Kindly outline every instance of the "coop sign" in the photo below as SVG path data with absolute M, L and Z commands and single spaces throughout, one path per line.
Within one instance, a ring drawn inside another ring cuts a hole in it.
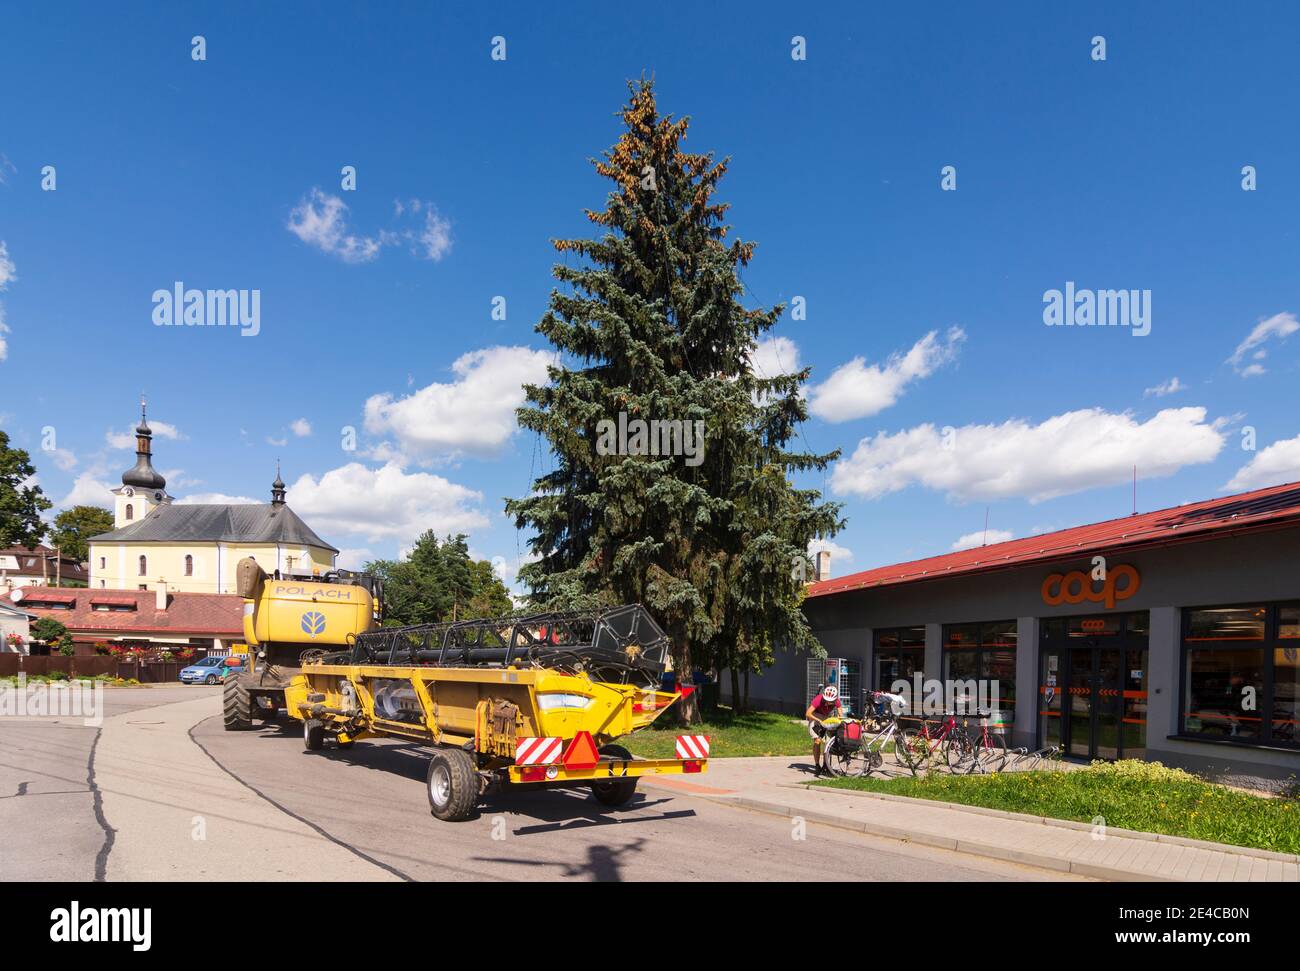
M 1129 599 L 1139 590 L 1142 581 L 1138 572 L 1132 565 L 1117 565 L 1105 571 L 1104 579 L 1095 580 L 1083 571 L 1073 571 L 1066 573 L 1054 573 L 1045 578 L 1041 587 L 1041 595 L 1044 603 L 1050 606 L 1059 606 L 1063 604 L 1077 605 L 1086 602 L 1103 604 L 1106 609 L 1114 608 L 1117 602 Z

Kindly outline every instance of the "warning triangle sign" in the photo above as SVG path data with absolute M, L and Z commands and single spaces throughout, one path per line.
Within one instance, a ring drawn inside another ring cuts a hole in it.
M 575 737 L 562 757 L 562 762 L 567 769 L 580 770 L 594 768 L 599 761 L 599 755 L 593 739 L 589 732 L 581 731 Z

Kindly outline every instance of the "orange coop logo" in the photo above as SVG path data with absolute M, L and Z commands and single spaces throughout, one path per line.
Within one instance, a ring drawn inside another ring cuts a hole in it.
M 1135 568 L 1129 565 L 1119 565 L 1107 571 L 1106 579 L 1097 588 L 1087 573 L 1080 571 L 1050 574 L 1043 582 L 1040 593 L 1045 604 L 1052 606 L 1067 604 L 1076 605 L 1084 602 L 1101 603 L 1108 609 L 1113 608 L 1117 602 L 1128 599 L 1138 592 L 1141 584 L 1140 576 Z

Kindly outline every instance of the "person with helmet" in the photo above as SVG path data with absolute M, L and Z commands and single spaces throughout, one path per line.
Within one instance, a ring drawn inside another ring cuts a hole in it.
M 814 775 L 819 777 L 823 772 L 823 763 L 824 737 L 827 730 L 824 724 L 824 720 L 833 716 L 839 717 L 842 712 L 838 687 L 833 684 L 824 686 L 812 700 L 806 712 L 813 743 Z

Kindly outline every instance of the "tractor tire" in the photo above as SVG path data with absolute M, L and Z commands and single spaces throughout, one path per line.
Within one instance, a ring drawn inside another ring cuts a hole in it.
M 223 719 L 225 731 L 249 730 L 253 727 L 250 696 L 247 686 L 239 676 L 233 676 L 226 680 L 223 690 Z
M 472 815 L 478 803 L 479 793 L 479 780 L 474 761 L 470 754 L 460 749 L 448 748 L 435 751 L 430 760 L 427 784 L 427 791 L 432 815 L 441 820 L 454 822 L 466 820 Z
M 608 780 L 592 782 L 592 794 L 602 805 L 613 808 L 623 806 L 632 799 L 637 787 L 637 777 L 619 778 L 615 777 Z M 614 744 L 609 744 L 598 749 L 603 761 L 619 761 L 632 759 L 631 753 L 624 747 Z
M 307 751 L 319 751 L 323 746 L 325 738 L 325 727 L 323 722 L 315 719 L 306 719 L 304 723 L 304 744 Z

